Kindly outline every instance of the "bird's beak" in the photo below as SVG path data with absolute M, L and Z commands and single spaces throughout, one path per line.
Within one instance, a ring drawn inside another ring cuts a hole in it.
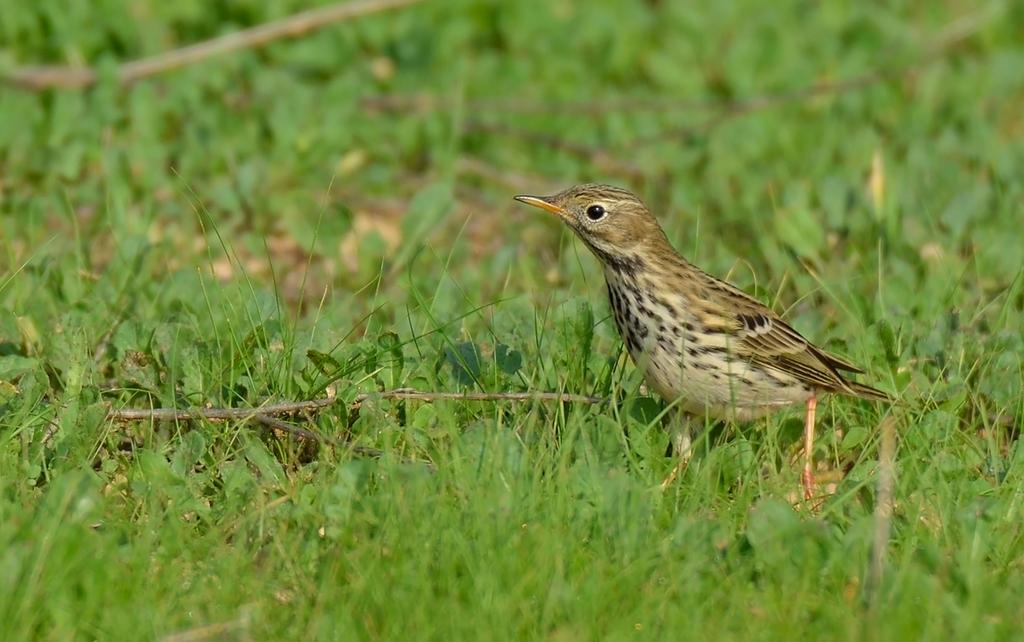
M 541 197 L 526 195 L 516 195 L 514 199 L 524 203 L 544 210 L 554 214 L 564 219 L 568 214 L 565 209 L 555 204 L 550 197 Z

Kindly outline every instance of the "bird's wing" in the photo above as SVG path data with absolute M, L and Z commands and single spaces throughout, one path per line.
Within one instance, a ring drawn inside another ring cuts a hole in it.
M 864 372 L 849 361 L 818 348 L 759 301 L 728 283 L 705 274 L 707 280 L 704 284 L 718 301 L 714 306 L 718 311 L 721 330 L 732 336 L 734 354 L 758 364 L 787 373 L 815 387 L 860 396 L 874 396 L 859 389 L 875 390 L 865 386 L 853 385 L 844 378 L 840 371 L 859 373 Z
M 835 359 L 809 342 L 790 326 L 772 313 L 752 312 L 748 310 L 735 314 L 738 336 L 736 353 L 762 365 L 784 371 L 809 384 L 827 389 L 848 390 L 848 384 L 837 370 L 847 362 Z
M 863 373 L 861 369 L 842 358 L 827 352 L 810 343 L 784 321 L 773 314 L 741 312 L 736 317 L 742 328 L 736 352 L 756 363 L 785 372 L 808 384 L 822 389 L 868 399 L 891 401 L 891 395 L 867 385 L 847 380 L 840 371 Z

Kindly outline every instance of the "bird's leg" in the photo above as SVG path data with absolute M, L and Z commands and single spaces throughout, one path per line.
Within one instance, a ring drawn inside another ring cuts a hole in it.
M 661 483 L 661 490 L 665 489 L 676 480 L 681 471 L 688 463 L 692 454 L 692 437 L 689 417 L 677 409 L 670 410 L 671 436 L 670 444 L 677 460 L 675 465 L 669 474 Z
M 815 422 L 816 402 L 816 395 L 813 395 L 807 400 L 804 435 L 804 465 L 802 477 L 802 483 L 805 500 L 810 500 L 813 496 L 813 449 Z

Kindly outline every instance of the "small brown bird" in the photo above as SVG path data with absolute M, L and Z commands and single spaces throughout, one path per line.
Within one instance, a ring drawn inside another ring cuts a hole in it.
M 802 481 L 805 498 L 813 497 L 812 455 L 817 397 L 822 393 L 839 393 L 868 399 L 889 400 L 887 393 L 847 379 L 844 373 L 864 372 L 847 360 L 816 347 L 757 299 L 697 268 L 679 255 L 648 208 L 630 191 L 606 185 L 585 184 L 545 197 L 518 195 L 515 199 L 555 214 L 571 228 L 601 262 L 616 326 L 634 363 L 643 372 L 645 379 L 665 400 L 682 411 L 673 429 L 673 443 L 680 460 L 662 486 L 669 485 L 689 458 L 691 442 L 688 416 L 746 421 L 794 404 L 806 403 L 804 446 L 805 460 Z

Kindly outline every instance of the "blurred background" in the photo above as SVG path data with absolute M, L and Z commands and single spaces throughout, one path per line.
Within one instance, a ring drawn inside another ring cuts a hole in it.
M 629 186 L 648 201 L 684 254 L 718 275 L 727 275 L 782 308 L 823 297 L 855 308 L 852 327 L 882 323 L 891 354 L 900 333 L 912 333 L 924 358 L 939 356 L 948 338 L 935 324 L 965 312 L 970 315 L 1015 281 L 1024 257 L 1019 237 L 1024 83 L 1021 7 L 1015 3 L 706 2 L 446 2 L 354 3 L 367 13 L 296 36 L 207 58 L 124 85 L 117 80 L 126 63 L 288 17 L 312 5 L 291 0 L 169 3 L 111 0 L 96 4 L 53 0 L 39 3 L 7 2 L 0 25 L 0 59 L 7 84 L 0 96 L 0 188 L 5 272 L 24 271 L 0 296 L 44 331 L 60 313 L 83 307 L 97 337 L 132 310 L 158 315 L 174 299 L 193 310 L 205 279 L 244 284 L 242 296 L 302 319 L 315 306 L 343 336 L 361 332 L 368 313 L 393 326 L 410 306 L 427 309 L 436 322 L 513 296 L 549 306 L 583 294 L 600 306 L 599 274 L 557 224 L 511 202 L 513 193 L 547 193 L 586 180 Z M 96 82 L 89 87 L 40 89 L 37 65 L 92 67 Z
M 465 0 L 353 0 L 342 5 L 294 0 L 0 0 L 0 586 L 0 638 L 146 638 L 277 638 L 618 639 L 835 637 L 1009 639 L 1019 634 L 1021 447 L 1024 328 L 1024 3 L 995 2 Z M 873 385 L 899 393 L 895 482 L 875 496 L 884 405 L 836 399 L 821 410 L 822 512 L 791 506 L 801 425 L 795 416 L 720 428 L 676 489 L 651 493 L 668 470 L 660 400 L 646 397 L 611 325 L 599 266 L 557 221 L 511 200 L 514 193 L 549 193 L 586 180 L 613 183 L 640 193 L 688 259 L 760 296 L 810 338 L 864 366 Z M 346 444 L 323 450 L 245 422 L 115 422 L 110 408 L 255 406 L 268 400 L 323 398 L 330 384 L 346 402 L 359 393 L 405 386 L 431 391 L 567 391 L 615 398 L 607 405 L 375 401 L 290 419 Z M 894 507 L 888 583 L 881 583 L 890 514 Z M 218 55 L 208 42 L 234 37 Z
M 8 83 L 0 95 L 0 202 L 6 272 L 29 266 L 21 282 L 57 278 L 60 288 L 6 288 L 4 306 L 48 318 L 61 305 L 114 306 L 104 288 L 192 299 L 197 267 L 220 282 L 243 281 L 303 315 L 303 306 L 324 305 L 352 324 L 387 298 L 385 314 L 393 322 L 419 277 L 434 296 L 442 275 L 460 284 L 446 305 L 451 313 L 490 303 L 511 292 L 544 301 L 563 289 L 600 295 L 600 278 L 556 224 L 511 202 L 514 192 L 545 193 L 582 181 L 604 181 L 633 188 L 656 210 L 684 255 L 788 305 L 823 282 L 862 296 L 861 321 L 925 316 L 924 334 L 959 307 L 976 308 L 1014 281 L 1024 256 L 1018 237 L 1024 53 L 1021 6 L 1015 3 L 706 2 L 406 2 L 396 8 L 367 2 L 367 15 L 310 30 L 300 37 L 211 57 L 121 87 L 118 65 L 287 17 L 313 5 L 290 0 L 168 3 L 113 0 L 99 2 L 6 2 L 0 24 L 0 59 Z M 89 89 L 18 89 L 28 65 L 92 66 L 98 78 Z M 45 265 L 70 259 L 75 271 L 48 271 Z M 104 326 L 124 310 L 92 317 Z
M 782 310 L 798 305 L 812 335 L 869 341 L 846 351 L 887 353 L 890 367 L 921 358 L 948 375 L 949 342 L 980 326 L 984 309 L 1019 278 L 1024 249 L 1019 239 L 1024 81 L 1023 9 L 1017 3 L 593 2 L 350 2 L 360 15 L 303 29 L 301 35 L 214 55 L 128 83 L 119 82 L 131 62 L 269 23 L 318 6 L 292 0 L 170 3 L 113 0 L 6 3 L 0 23 L 0 59 L 6 84 L 0 96 L 0 223 L 5 238 L 0 262 L 10 278 L 0 297 L 41 334 L 77 309 L 94 345 L 108 339 L 110 325 L 185 310 L 196 334 L 217 332 L 218 316 L 204 309 L 252 305 L 254 328 L 266 318 L 329 319 L 322 349 L 367 331 L 367 319 L 415 333 L 411 309 L 426 329 L 463 315 L 451 332 L 490 335 L 490 343 L 528 341 L 520 321 L 583 296 L 600 307 L 603 287 L 596 268 L 558 224 L 512 202 L 514 193 L 546 193 L 588 180 L 628 186 L 646 198 L 684 254 L 717 275 L 727 275 Z M 491 314 L 507 298 L 511 319 L 499 329 Z M 236 300 L 214 287 L 210 283 L 235 284 Z M 1020 309 L 1020 290 L 1002 303 Z M 48 77 L 38 65 L 66 68 Z M 229 297 L 212 306 L 200 298 Z

